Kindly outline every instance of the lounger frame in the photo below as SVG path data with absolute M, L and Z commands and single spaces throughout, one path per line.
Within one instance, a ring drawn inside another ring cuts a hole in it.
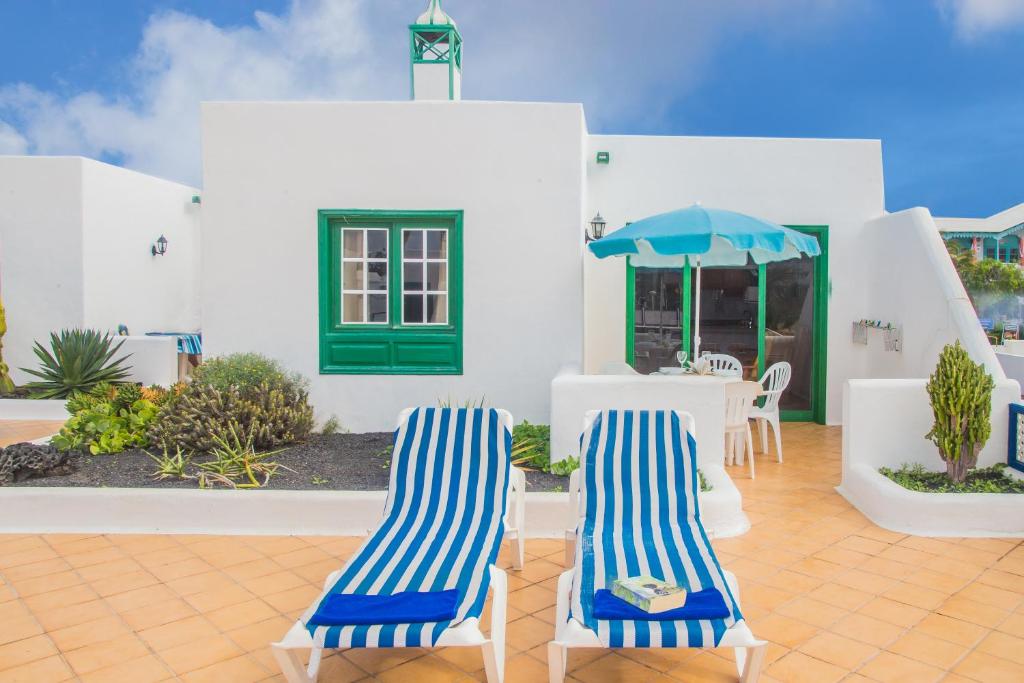
M 493 564 L 489 568 L 490 578 L 491 616 L 490 635 L 484 635 L 478 618 L 472 617 L 444 631 L 433 647 L 478 647 L 482 649 L 486 675 L 488 683 L 502 683 L 504 677 L 505 635 L 507 608 L 507 573 Z M 318 646 L 301 620 L 297 620 L 281 641 L 271 644 L 272 652 L 288 683 L 316 683 L 324 648 Z M 525 475 L 523 471 L 513 466 L 510 470 L 509 483 L 511 488 L 506 505 L 506 528 L 504 539 L 511 542 L 512 560 L 514 569 L 522 569 L 524 563 Z M 504 410 L 497 410 L 503 425 L 511 432 L 513 425 L 512 415 Z M 343 570 L 339 569 L 326 578 L 324 585 L 325 592 L 338 580 Z M 399 426 L 406 421 L 414 408 L 402 410 L 398 420 Z
M 569 569 L 560 575 L 557 588 L 556 603 L 555 639 L 548 644 L 549 683 L 564 683 L 569 648 L 605 648 L 596 633 L 575 619 L 570 619 L 570 610 L 573 580 L 575 569 Z M 756 683 L 762 670 L 768 643 L 755 637 L 743 619 L 727 629 L 716 648 L 734 648 L 739 679 L 743 683 Z M 576 514 L 579 518 L 579 475 L 577 470 L 570 482 L 570 501 Z M 566 533 L 566 564 L 573 564 L 576 536 L 575 529 L 568 529 Z M 737 605 L 741 606 L 737 579 L 732 572 L 723 569 L 723 574 Z M 692 414 L 674 410 L 685 430 L 693 434 L 695 429 Z M 584 421 L 584 431 L 588 429 L 601 411 L 587 411 Z

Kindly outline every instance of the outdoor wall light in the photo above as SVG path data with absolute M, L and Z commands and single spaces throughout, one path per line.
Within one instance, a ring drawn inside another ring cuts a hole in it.
M 586 233 L 586 242 L 588 242 L 600 239 L 604 236 L 606 224 L 607 223 L 598 210 L 598 212 L 590 222 L 591 230 Z
M 151 252 L 153 256 L 161 255 L 160 256 L 165 254 L 167 250 L 168 240 L 162 234 L 151 248 Z

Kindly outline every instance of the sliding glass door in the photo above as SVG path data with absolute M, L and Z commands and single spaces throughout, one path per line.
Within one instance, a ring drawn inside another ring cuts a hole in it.
M 736 268 L 706 268 L 702 270 L 701 323 L 702 352 L 729 354 L 740 360 L 746 379 L 757 380 L 771 364 L 785 360 L 793 366 L 793 376 L 780 404 L 784 419 L 824 422 L 824 405 L 827 303 L 827 228 L 810 226 L 795 228 L 818 238 L 823 256 L 814 259 L 804 258 L 759 266 L 753 265 Z M 627 313 L 626 358 L 640 374 L 648 374 L 666 366 L 677 366 L 676 352 L 692 352 L 693 313 L 695 309 L 693 269 L 640 268 L 629 265 L 627 279 Z

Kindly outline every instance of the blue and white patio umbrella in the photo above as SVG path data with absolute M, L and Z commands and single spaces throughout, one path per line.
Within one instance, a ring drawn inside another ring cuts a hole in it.
M 696 268 L 695 300 L 694 358 L 700 358 L 700 295 L 702 266 L 745 266 L 749 261 L 759 264 L 820 255 L 820 246 L 815 238 L 775 223 L 736 212 L 693 205 L 687 208 L 648 217 L 634 222 L 589 244 L 589 249 L 599 258 L 614 256 L 628 256 L 635 267 L 682 267 L 688 264 Z

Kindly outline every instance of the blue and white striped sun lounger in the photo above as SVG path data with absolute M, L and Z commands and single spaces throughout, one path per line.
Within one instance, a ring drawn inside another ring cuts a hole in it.
M 273 650 L 288 682 L 315 681 L 324 648 L 474 646 L 483 648 L 487 677 L 493 683 L 503 680 L 506 600 L 506 574 L 494 565 L 504 538 L 514 537 L 517 541 L 512 564 L 522 567 L 522 507 L 525 476 L 510 464 L 512 418 L 505 410 L 467 409 L 416 408 L 403 412 L 396 434 L 389 489 L 382 522 L 341 570 L 330 575 L 321 594 Z M 308 622 L 331 595 L 346 594 L 390 596 L 399 593 L 437 593 L 458 590 L 454 619 L 421 623 L 312 625 Z M 482 633 L 479 623 L 489 588 L 493 594 L 490 638 Z M 512 505 L 510 523 L 517 528 L 515 534 L 506 533 L 506 513 Z M 303 665 L 299 652 L 311 650 L 308 666 Z
M 555 640 L 550 643 L 548 656 L 551 683 L 564 681 L 567 647 L 642 648 L 694 648 L 735 647 L 741 681 L 757 681 L 767 645 L 755 639 L 740 614 L 735 577 L 721 569 L 700 520 L 693 420 L 689 414 L 672 411 L 605 411 L 588 413 L 588 425 L 581 440 L 581 488 L 574 568 L 562 574 L 558 586 Z M 670 621 L 599 620 L 593 614 L 594 592 L 610 586 L 614 578 L 649 575 L 686 587 L 690 592 L 717 588 L 729 611 L 725 618 Z

